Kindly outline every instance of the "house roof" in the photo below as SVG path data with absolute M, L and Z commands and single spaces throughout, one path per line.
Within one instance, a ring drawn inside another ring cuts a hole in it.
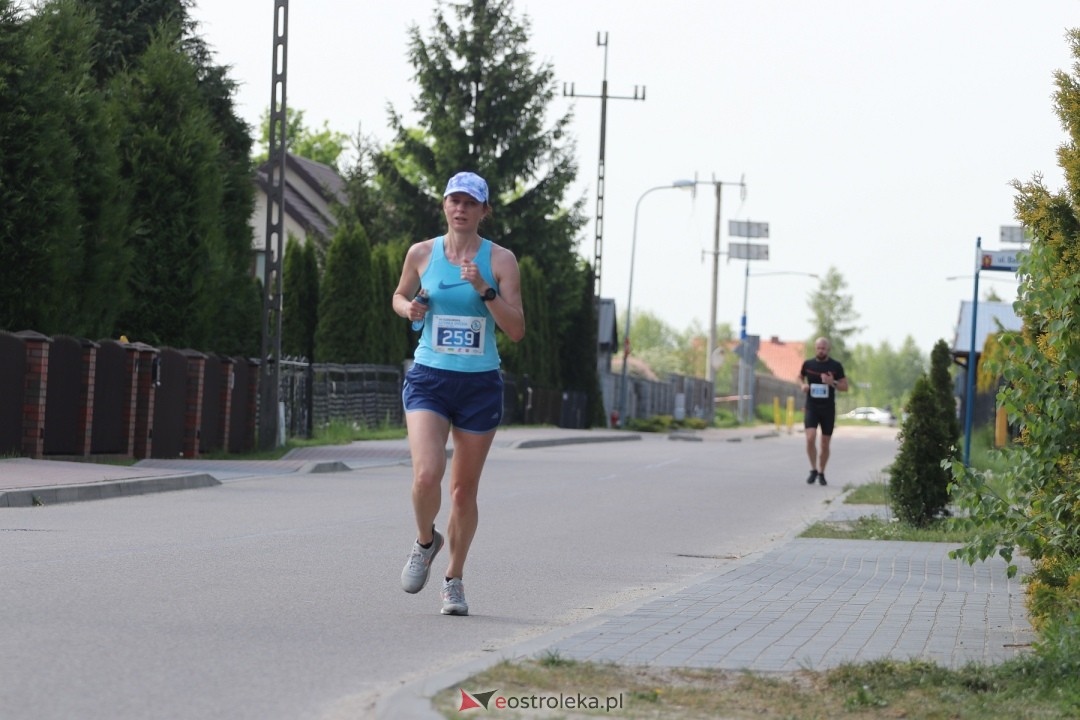
M 337 202 L 342 204 L 348 201 L 345 192 L 345 182 L 334 168 L 318 162 L 289 153 L 287 157 L 288 167 L 292 169 L 307 180 L 309 185 L 318 189 L 328 203 Z
M 306 198 L 296 183 L 295 177 L 317 192 L 320 197 L 329 205 L 346 202 L 345 187 L 344 181 L 333 168 L 311 160 L 287 153 L 286 158 L 287 171 L 285 177 L 285 213 L 291 217 L 307 231 L 327 238 L 331 236 L 338 220 L 331 212 L 318 208 Z M 256 173 L 256 181 L 263 193 L 270 194 L 270 160 L 259 166 Z
M 628 361 L 628 374 L 634 376 L 641 377 L 647 380 L 656 382 L 660 379 L 646 361 L 631 355 Z M 617 374 L 621 373 L 623 364 L 623 356 L 619 354 L 612 357 L 611 368 L 612 372 Z
M 770 338 L 761 340 L 758 347 L 758 358 L 775 378 L 789 382 L 799 382 L 799 373 L 805 358 L 805 342 L 801 341 L 782 342 L 776 335 Z M 728 342 L 729 351 L 733 351 L 739 344 L 738 340 Z
M 1011 303 L 980 301 L 975 309 L 975 345 L 976 353 L 981 353 L 988 337 L 992 334 L 1002 330 L 1019 331 L 1022 327 L 1022 321 L 1016 314 Z M 967 357 L 970 352 L 972 339 L 972 319 L 973 301 L 962 301 L 951 351 L 954 357 Z
M 785 381 L 799 382 L 802 364 L 805 359 L 805 341 L 781 341 L 776 335 L 759 344 L 758 356 L 774 376 Z

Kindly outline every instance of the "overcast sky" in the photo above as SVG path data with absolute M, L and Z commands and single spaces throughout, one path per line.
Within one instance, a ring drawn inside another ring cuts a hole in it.
M 561 97 L 562 82 L 574 83 L 578 94 L 600 94 L 605 52 L 597 43 L 598 32 L 606 32 L 609 94 L 630 95 L 644 86 L 646 101 L 609 100 L 608 114 L 601 293 L 626 308 L 635 207 L 640 202 L 632 310 L 653 312 L 677 330 L 708 325 L 711 287 L 715 204 L 713 186 L 701 186 L 695 196 L 681 190 L 644 191 L 682 179 L 720 180 L 722 187 L 718 321 L 738 328 L 744 300 L 745 262 L 726 258 L 729 219 L 769 223 L 769 260 L 750 263 L 748 333 L 803 341 L 813 331 L 807 298 L 819 281 L 800 273 L 823 274 L 833 266 L 845 277 L 862 329 L 855 342 L 899 346 L 910 334 L 925 353 L 939 337 L 952 344 L 961 300 L 971 300 L 976 238 L 982 236 L 984 249 L 1012 249 L 999 241 L 1001 225 L 1015 225 L 1011 181 L 1041 174 L 1052 190 L 1063 185 L 1055 150 L 1066 139 L 1053 109 L 1054 71 L 1073 69 L 1065 32 L 1080 25 L 1079 0 L 822 0 L 812 3 L 795 0 L 665 0 L 518 0 L 515 11 L 531 21 L 530 51 L 553 66 L 561 91 L 549 108 L 551 117 L 571 109 L 580 172 L 573 197 L 584 197 L 589 222 L 581 234 L 580 252 L 593 257 L 601 101 Z M 407 29 L 412 23 L 429 33 L 435 0 L 364 3 L 306 0 L 289 4 L 287 105 L 304 111 L 307 125 L 389 140 L 387 104 L 410 117 L 416 88 L 406 54 Z M 269 102 L 274 3 L 270 0 L 201 1 L 193 12 L 219 63 L 233 67 L 239 113 L 255 127 Z M 985 272 L 979 284 L 1012 301 L 1016 285 L 1005 274 Z M 745 201 L 736 184 L 745 177 Z

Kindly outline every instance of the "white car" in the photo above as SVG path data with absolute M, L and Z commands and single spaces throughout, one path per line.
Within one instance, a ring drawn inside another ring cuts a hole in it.
M 873 407 L 858 407 L 851 411 L 843 414 L 839 417 L 850 419 L 864 420 L 890 426 L 895 426 L 897 422 L 896 417 L 889 411 L 881 408 Z

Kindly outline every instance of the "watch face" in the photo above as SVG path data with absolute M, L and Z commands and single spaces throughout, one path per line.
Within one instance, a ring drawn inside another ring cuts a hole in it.
M 489 287 L 485 292 L 482 297 L 485 301 L 489 301 L 495 299 L 497 295 L 496 291 L 493 287 Z

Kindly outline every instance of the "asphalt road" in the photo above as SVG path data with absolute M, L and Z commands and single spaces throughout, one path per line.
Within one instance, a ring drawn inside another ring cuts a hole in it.
M 481 523 L 467 567 L 465 581 L 470 617 L 441 617 L 437 577 L 416 597 L 401 591 L 398 578 L 413 537 L 407 466 L 383 467 L 342 473 L 239 479 L 211 488 L 84 503 L 0 510 L 0 716 L 3 720 L 326 719 L 371 717 L 377 703 L 407 683 L 504 650 L 619 606 L 679 587 L 740 557 L 767 550 L 825 514 L 846 485 L 875 481 L 896 452 L 895 432 L 880 427 L 839 428 L 825 488 L 805 485 L 807 463 L 799 434 L 728 443 L 719 434 L 697 443 L 646 435 L 641 441 L 521 449 L 493 448 L 481 486 Z M 445 554 L 436 561 L 436 572 L 444 570 Z

